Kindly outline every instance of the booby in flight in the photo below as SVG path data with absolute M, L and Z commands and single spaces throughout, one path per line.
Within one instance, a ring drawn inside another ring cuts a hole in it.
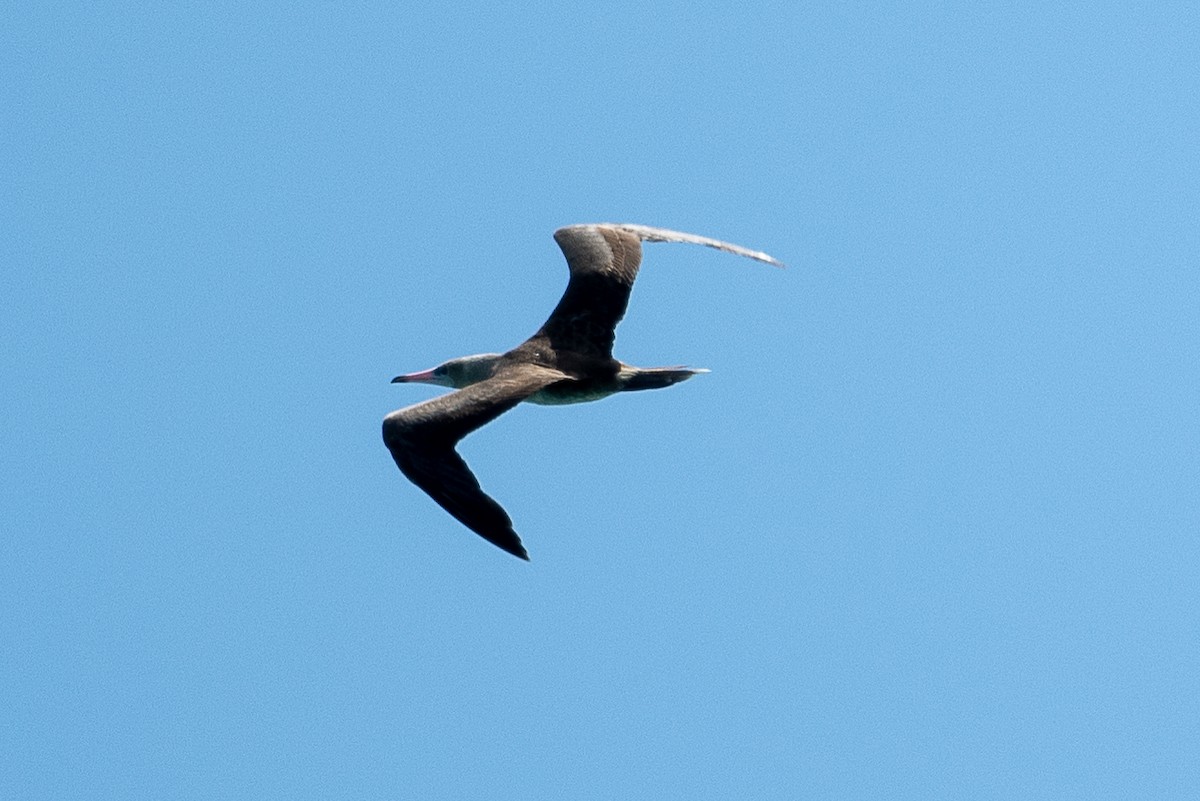
M 542 327 L 533 336 L 508 352 L 463 356 L 428 370 L 397 376 L 392 383 L 426 383 L 455 388 L 455 392 L 394 411 L 383 420 L 383 440 L 403 474 L 464 525 L 507 552 L 527 560 L 528 555 L 503 508 L 485 492 L 455 448 L 459 440 L 523 401 L 541 404 L 565 404 L 597 400 L 617 392 L 664 388 L 706 371 L 681 367 L 637 368 L 612 357 L 615 328 L 624 315 L 641 259 L 641 242 L 679 242 L 703 245 L 782 267 L 769 255 L 706 237 L 641 225 L 604 223 L 567 226 L 556 231 L 553 236 L 567 259 L 570 275 L 566 291 Z

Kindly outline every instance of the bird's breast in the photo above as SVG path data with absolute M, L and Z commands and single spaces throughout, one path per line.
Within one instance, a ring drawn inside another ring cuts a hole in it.
M 525 401 L 541 405 L 562 405 L 589 402 L 599 400 L 617 392 L 617 387 L 610 385 L 602 385 L 594 383 L 574 381 L 563 381 L 539 391 L 528 397 Z

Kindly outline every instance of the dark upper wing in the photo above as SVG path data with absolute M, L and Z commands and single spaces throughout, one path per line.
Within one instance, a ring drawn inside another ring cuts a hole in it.
M 507 411 L 532 394 L 566 376 L 554 370 L 523 365 L 458 391 L 393 412 L 383 421 L 383 439 L 401 471 L 448 512 L 473 531 L 499 547 L 523 559 L 528 556 L 512 526 L 511 519 L 499 504 L 483 492 L 477 480 L 453 447 L 461 438 Z
M 703 245 L 779 266 L 779 262 L 764 253 L 710 238 L 671 230 L 631 224 L 602 223 L 570 226 L 557 230 L 554 235 L 568 262 L 570 278 L 566 291 L 546 322 L 535 336 L 548 337 L 553 348 L 604 358 L 611 357 L 616 325 L 624 315 L 641 259 L 641 242 L 679 242 Z

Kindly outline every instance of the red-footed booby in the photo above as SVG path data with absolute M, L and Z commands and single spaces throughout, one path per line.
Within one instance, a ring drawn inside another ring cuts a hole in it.
M 570 275 L 566 291 L 543 326 L 533 336 L 508 352 L 473 355 L 450 360 L 429 370 L 397 376 L 392 383 L 426 383 L 455 388 L 455 392 L 394 411 L 383 420 L 383 439 L 402 473 L 469 529 L 506 551 L 528 561 L 528 555 L 502 506 L 483 492 L 476 478 L 454 448 L 460 439 L 524 401 L 540 404 L 565 404 L 597 400 L 617 392 L 664 388 L 707 370 L 678 367 L 637 368 L 612 357 L 616 325 L 624 315 L 641 260 L 641 242 L 681 242 L 707 246 L 777 266 L 783 266 L 767 254 L 706 237 L 641 225 L 604 223 L 568 226 L 555 231 L 554 238 L 567 259 Z

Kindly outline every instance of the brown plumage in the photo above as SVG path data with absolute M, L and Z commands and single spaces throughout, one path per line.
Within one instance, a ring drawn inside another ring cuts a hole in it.
M 485 493 L 454 447 L 460 439 L 523 401 L 544 404 L 574 403 L 600 399 L 616 392 L 667 387 L 703 371 L 681 367 L 636 368 L 612 358 L 616 324 L 623 318 L 641 259 L 641 242 L 684 242 L 704 245 L 779 266 L 777 261 L 763 253 L 692 234 L 628 224 L 590 224 L 561 228 L 553 234 L 568 262 L 570 277 L 566 291 L 545 323 L 532 337 L 506 353 L 475 355 L 452 360 L 430 370 L 395 377 L 393 383 L 430 383 L 457 388 L 456 392 L 392 412 L 383 421 L 383 439 L 402 473 L 459 521 L 493 544 L 523 559 L 529 558 L 504 509 Z

